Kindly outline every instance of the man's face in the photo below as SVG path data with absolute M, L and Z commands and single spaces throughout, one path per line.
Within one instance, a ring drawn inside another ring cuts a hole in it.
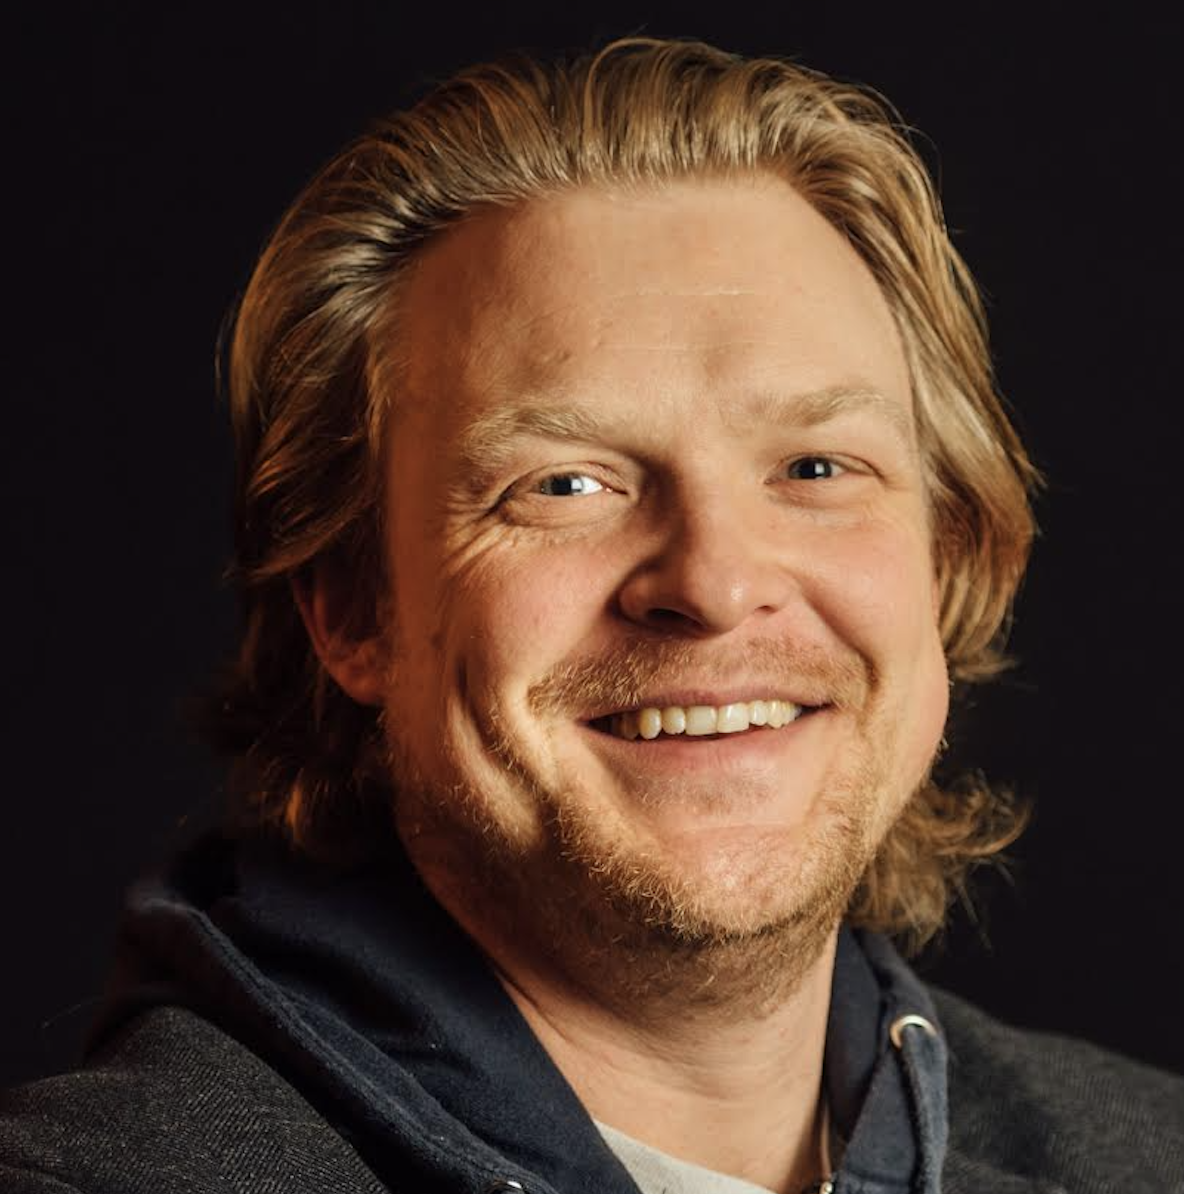
M 468 218 L 424 251 L 400 297 L 399 355 L 407 366 L 392 414 L 387 481 L 391 669 L 385 723 L 397 779 L 399 829 L 413 860 L 471 927 L 484 915 L 464 886 L 476 871 L 534 876 L 533 901 L 515 914 L 542 917 L 561 891 L 590 923 L 602 908 L 683 939 L 762 932 L 824 906 L 836 918 L 869 856 L 928 768 L 944 725 L 948 685 L 938 633 L 926 506 L 906 367 L 892 318 L 868 270 L 841 236 L 784 182 L 763 175 L 745 180 L 690 180 L 650 190 L 585 190 Z

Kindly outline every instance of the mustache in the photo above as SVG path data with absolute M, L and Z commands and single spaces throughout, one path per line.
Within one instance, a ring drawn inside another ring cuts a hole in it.
M 617 645 L 595 655 L 561 662 L 528 688 L 527 705 L 535 715 L 585 714 L 591 710 L 608 712 L 638 707 L 653 692 L 682 686 L 751 683 L 755 691 L 778 691 L 792 687 L 810 705 L 830 704 L 842 709 L 861 708 L 876 678 L 871 663 L 854 651 L 836 651 L 782 639 L 759 639 L 727 650 L 691 642 L 640 639 Z

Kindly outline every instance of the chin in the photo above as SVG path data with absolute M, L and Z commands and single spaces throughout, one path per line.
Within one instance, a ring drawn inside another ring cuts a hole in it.
M 854 847 L 845 828 L 838 825 L 793 843 L 736 839 L 720 848 L 676 846 L 658 856 L 567 832 L 559 852 L 566 875 L 555 875 L 573 898 L 551 924 L 550 945 L 571 973 L 580 973 L 583 988 L 597 988 L 601 999 L 637 1015 L 664 1015 L 673 1009 L 710 1011 L 740 1003 L 757 1016 L 782 1005 L 826 953 L 864 870 L 864 851 Z
M 810 929 L 815 933 L 836 928 L 871 856 L 866 840 L 866 820 L 825 800 L 801 822 L 793 825 L 748 824 L 698 825 L 649 836 L 644 848 L 625 837 L 609 838 L 600 826 L 575 813 L 559 816 L 560 852 L 578 871 L 589 896 L 609 909 L 620 933 L 623 921 L 686 946 Z

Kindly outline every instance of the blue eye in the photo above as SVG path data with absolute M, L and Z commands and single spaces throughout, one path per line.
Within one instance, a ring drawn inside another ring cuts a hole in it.
M 562 497 L 584 495 L 603 491 L 605 486 L 595 479 L 585 474 L 570 473 L 566 474 L 556 474 L 539 481 L 536 492 L 548 496 Z
M 797 480 L 820 480 L 831 479 L 845 471 L 842 465 L 828 457 L 818 456 L 808 456 L 792 461 L 787 468 L 791 478 Z

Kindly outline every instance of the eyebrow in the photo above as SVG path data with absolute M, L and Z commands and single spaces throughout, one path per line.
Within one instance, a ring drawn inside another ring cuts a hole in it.
M 850 413 L 869 413 L 886 422 L 910 452 L 916 448 L 916 434 L 911 408 L 903 406 L 873 388 L 861 385 L 836 385 L 797 394 L 766 393 L 729 416 L 733 418 L 757 418 L 768 423 L 802 427 L 818 426 Z
M 561 441 L 593 441 L 605 438 L 611 427 L 587 407 L 567 406 L 526 398 L 498 408 L 474 421 L 461 435 L 458 447 L 461 460 L 470 468 L 483 473 L 497 470 L 507 459 L 517 441 L 530 436 Z M 916 453 L 916 439 L 911 411 L 872 388 L 859 385 L 836 385 L 801 393 L 768 392 L 725 406 L 724 418 L 729 424 L 758 423 L 804 428 L 819 426 L 850 413 L 870 413 L 884 422 L 910 453 Z
M 463 462 L 474 468 L 496 468 L 509 454 L 515 442 L 524 437 L 537 437 L 565 441 L 589 441 L 601 438 L 606 430 L 605 421 L 583 408 L 551 405 L 531 400 L 523 400 L 498 408 L 475 421 L 467 427 L 460 438 L 459 451 Z

